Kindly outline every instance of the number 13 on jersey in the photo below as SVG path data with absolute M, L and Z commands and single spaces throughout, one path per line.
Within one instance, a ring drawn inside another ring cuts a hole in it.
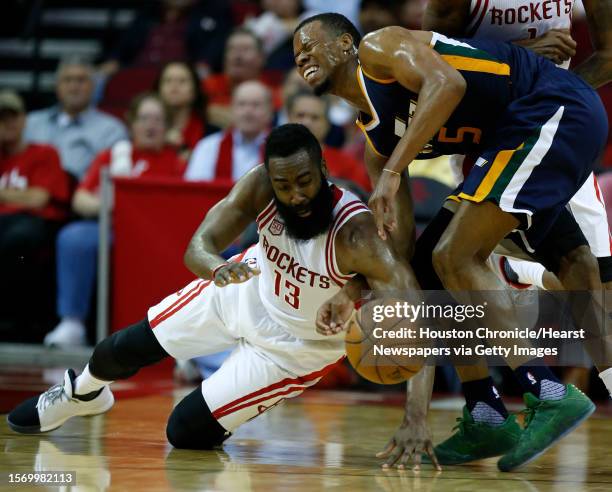
M 274 269 L 275 280 L 274 283 L 274 294 L 278 297 L 282 297 L 286 303 L 295 309 L 299 309 L 300 302 L 299 298 L 300 292 L 300 287 L 287 280 L 282 283 L 282 276 L 280 272 Z

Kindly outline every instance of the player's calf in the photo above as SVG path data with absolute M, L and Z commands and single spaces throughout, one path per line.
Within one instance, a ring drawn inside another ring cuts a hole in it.
M 563 256 L 560 261 L 559 270 L 557 274 L 564 287 L 568 290 L 598 290 L 602 288 L 600 277 L 599 266 L 596 258 L 587 245 L 582 245 L 574 249 Z

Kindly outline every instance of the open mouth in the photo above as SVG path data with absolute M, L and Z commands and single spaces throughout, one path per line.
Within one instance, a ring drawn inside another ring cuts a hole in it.
M 304 71 L 304 78 L 306 81 L 310 81 L 318 72 L 320 67 L 316 66 L 311 66 Z
M 307 217 L 311 215 L 311 210 L 309 209 L 306 209 L 302 210 L 296 211 L 296 214 L 300 217 Z

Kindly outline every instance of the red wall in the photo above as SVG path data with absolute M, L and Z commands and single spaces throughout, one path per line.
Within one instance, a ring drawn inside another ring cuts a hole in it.
M 115 179 L 115 204 L 113 214 L 113 232 L 114 240 L 111 267 L 111 331 L 115 331 L 144 318 L 149 307 L 188 283 L 195 277 L 183 264 L 183 255 L 190 239 L 209 209 L 227 194 L 231 183 L 186 183 L 179 180 L 139 179 Z

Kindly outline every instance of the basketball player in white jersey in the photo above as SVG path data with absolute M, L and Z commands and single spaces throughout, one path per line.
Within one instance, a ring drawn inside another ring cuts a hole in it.
M 284 400 L 296 396 L 320 380 L 344 355 L 344 335 L 326 336 L 315 331 L 316 310 L 354 276 L 361 273 L 372 288 L 384 290 L 419 289 L 410 268 L 377 236 L 375 223 L 369 209 L 351 193 L 328 183 L 319 143 L 305 126 L 290 123 L 272 131 L 265 145 L 265 162 L 239 180 L 227 197 L 210 210 L 193 237 L 185 255 L 186 266 L 200 278 L 148 310 L 146 319 L 114 334 L 97 345 L 87 367 L 77 378 L 71 369 L 65 372 L 64 382 L 21 404 L 8 415 L 9 427 L 20 433 L 38 433 L 56 429 L 73 416 L 98 414 L 111 409 L 114 400 L 108 384 L 135 374 L 141 368 L 169 356 L 184 359 L 235 348 L 218 370 L 174 408 L 167 425 L 167 439 L 176 448 L 209 449 L 222 443 L 234 429 Z M 425 420 L 428 396 L 417 402 L 415 392 L 415 417 L 411 425 L 412 435 L 420 444 L 417 451 L 432 454 L 431 438 Z M 255 219 L 259 230 L 259 242 L 228 262 L 219 254 Z M 357 300 L 361 292 L 355 292 L 352 300 Z

